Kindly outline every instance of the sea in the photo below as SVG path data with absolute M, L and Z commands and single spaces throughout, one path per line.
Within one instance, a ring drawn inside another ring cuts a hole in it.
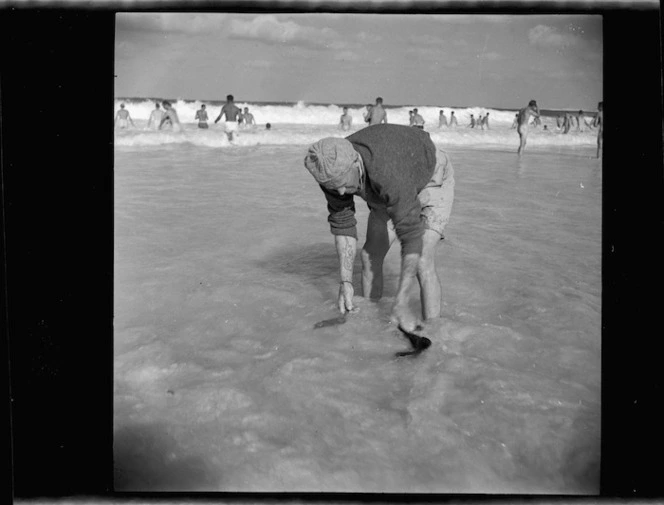
M 516 111 L 491 108 L 412 105 L 386 108 L 389 122 L 408 125 L 408 111 L 417 106 L 434 143 L 448 151 L 455 169 L 456 191 L 450 222 L 435 257 L 443 288 L 443 317 L 425 323 L 422 333 L 433 342 L 420 356 L 394 357 L 411 345 L 389 320 L 399 275 L 400 250 L 396 242 L 385 259 L 385 297 L 376 303 L 361 297 L 359 253 L 355 263 L 356 312 L 342 324 L 314 329 L 315 323 L 337 316 L 338 264 L 323 194 L 302 163 L 309 144 L 327 136 L 343 137 L 363 127 L 363 104 L 236 103 L 252 112 L 258 125 L 241 130 L 230 144 L 222 122 L 213 125 L 222 103 L 172 100 L 182 124 L 177 130 L 146 130 L 154 100 L 118 97 L 115 106 L 125 103 L 136 127 L 115 132 L 114 169 L 114 484 L 117 491 L 172 491 L 540 494 L 591 495 L 599 493 L 601 380 L 601 224 L 602 162 L 595 157 L 597 132 L 584 126 L 567 134 L 557 131 L 554 110 L 543 116 L 543 125 L 531 129 L 525 154 L 517 157 L 518 135 L 511 127 Z M 360 248 L 365 241 L 368 207 L 360 200 L 356 202 Z M 199 130 L 193 116 L 202 103 L 206 103 L 212 127 Z M 348 106 L 354 121 L 350 133 L 338 129 L 342 106 Z M 458 116 L 459 128 L 438 128 L 439 111 Z M 467 128 L 470 116 L 489 113 L 489 129 Z M 419 292 L 413 289 L 411 311 L 420 314 Z

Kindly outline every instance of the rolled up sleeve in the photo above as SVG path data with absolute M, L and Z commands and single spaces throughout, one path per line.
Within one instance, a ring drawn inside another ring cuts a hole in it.
M 321 188 L 326 197 L 328 210 L 328 221 L 330 225 L 330 230 L 333 235 L 341 235 L 353 237 L 357 239 L 357 222 L 355 216 L 355 208 L 353 194 L 340 195 L 332 192 L 321 186 Z

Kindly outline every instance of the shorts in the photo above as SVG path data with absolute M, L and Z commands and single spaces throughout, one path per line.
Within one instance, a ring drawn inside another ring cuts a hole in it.
M 118 124 L 119 128 L 123 129 L 128 128 L 128 120 L 126 119 L 118 119 Z
M 208 127 L 208 124 L 205 122 L 199 122 L 198 124 L 198 128 L 205 129 L 209 128 Z
M 455 183 L 454 176 L 454 170 L 448 154 L 440 148 L 436 148 L 436 166 L 430 182 L 418 195 L 421 205 L 420 216 L 425 228 L 436 232 L 444 239 L 444 230 L 449 221 L 453 204 Z M 376 218 L 387 222 L 388 229 L 394 230 L 394 225 L 387 213 L 386 206 L 370 203 L 370 209 Z
M 238 123 L 235 121 L 229 121 L 225 122 L 225 128 L 226 132 L 234 132 L 238 130 Z

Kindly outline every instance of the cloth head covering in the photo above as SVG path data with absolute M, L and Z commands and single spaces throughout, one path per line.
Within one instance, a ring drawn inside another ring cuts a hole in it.
M 313 176 L 319 184 L 323 185 L 330 188 L 343 186 L 347 175 L 355 164 L 359 155 L 348 140 L 341 138 L 329 137 L 321 140 L 311 145 L 304 160 L 304 164 L 307 169 Z

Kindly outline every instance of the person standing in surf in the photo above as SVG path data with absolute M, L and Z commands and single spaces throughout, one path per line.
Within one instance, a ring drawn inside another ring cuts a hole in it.
M 531 117 L 539 118 L 539 110 L 535 100 L 531 100 L 528 105 L 528 106 L 519 110 L 517 120 L 518 123 L 517 130 L 520 140 L 520 144 L 517 153 L 520 156 L 523 152 L 525 148 L 529 129 L 529 122 Z
M 352 125 L 352 117 L 348 112 L 348 107 L 343 107 L 343 113 L 340 117 L 339 127 L 344 131 L 349 131 Z
M 447 118 L 446 117 L 443 110 L 440 110 L 439 119 L 439 124 L 438 128 L 440 128 L 444 126 L 448 126 Z
M 227 101 L 222 108 L 219 115 L 215 120 L 215 125 L 225 115 L 225 129 L 229 142 L 233 142 L 234 132 L 237 132 L 238 126 L 238 119 L 242 111 L 234 103 L 234 99 L 233 95 L 227 95 Z
M 412 332 L 417 326 L 417 321 L 408 307 L 408 293 L 417 280 L 420 286 L 423 320 L 437 318 L 441 315 L 442 286 L 435 267 L 436 250 L 444 236 L 444 229 L 449 220 L 454 198 L 454 170 L 448 154 L 434 145 L 428 133 L 416 128 L 400 125 L 383 124 L 363 129 L 345 138 L 325 138 L 311 145 L 304 160 L 305 167 L 312 174 L 325 196 L 329 213 L 328 219 L 339 259 L 339 274 L 338 309 L 343 314 L 354 311 L 353 267 L 357 246 L 357 235 L 354 196 L 359 196 L 366 201 L 370 209 L 365 243 L 361 251 L 363 296 L 373 299 L 381 299 L 383 292 L 383 261 L 392 243 L 398 238 L 401 245 L 401 274 L 390 320 L 405 331 Z
M 208 115 L 206 109 L 206 105 L 202 104 L 200 109 L 196 112 L 195 119 L 198 120 L 198 128 L 205 129 L 209 128 L 208 127 Z
M 369 114 L 367 122 L 371 125 L 381 124 L 383 123 L 388 124 L 386 111 L 383 107 L 383 101 L 382 97 L 377 97 L 375 104 L 372 108 Z
M 155 102 L 155 109 L 151 113 L 148 122 L 147 129 L 157 129 L 161 123 L 164 112 L 162 111 L 158 102 Z
M 484 126 L 488 129 L 489 129 L 489 112 L 487 112 L 483 119 L 482 124 Z
M 457 127 L 458 127 L 458 122 L 454 111 L 451 111 L 450 123 L 450 127 L 454 126 Z
M 412 126 L 413 126 L 420 129 L 424 129 L 425 120 L 423 118 L 418 112 L 419 111 L 416 107 L 413 111 L 413 122 Z
M 248 107 L 244 108 L 243 116 L 245 124 L 245 126 L 255 126 L 256 124 L 253 114 L 250 113 Z
M 162 106 L 165 111 L 159 126 L 159 129 L 162 129 L 162 126 L 166 123 L 170 123 L 174 129 L 177 128 L 178 130 L 181 128 L 178 116 L 176 110 L 172 106 L 169 101 L 162 102 Z
M 593 122 L 593 126 L 598 128 L 597 145 L 597 152 L 596 156 L 598 160 L 603 152 L 603 102 L 598 102 L 598 112 Z
M 129 111 L 125 109 L 125 105 L 126 104 L 122 103 L 115 117 L 114 126 L 119 126 L 120 129 L 128 129 L 128 123 L 131 122 L 132 127 L 136 127 L 130 115 Z
M 473 128 L 475 127 L 475 119 L 473 114 L 470 114 L 470 125 L 469 123 L 468 127 Z
M 366 111 L 363 115 L 364 120 L 366 123 L 370 123 L 371 119 L 371 115 L 373 107 L 373 104 L 367 104 L 366 107 Z

